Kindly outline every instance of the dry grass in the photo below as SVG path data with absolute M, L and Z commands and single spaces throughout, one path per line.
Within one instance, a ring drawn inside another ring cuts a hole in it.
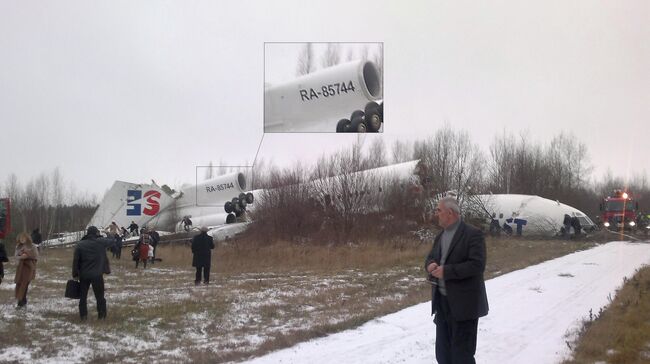
M 574 348 L 573 359 L 565 361 L 564 364 L 575 363 L 650 363 L 650 267 L 647 266 L 637 271 L 636 275 L 625 283 L 607 309 L 599 313 L 591 313 L 591 320 L 584 323 L 582 331 L 576 342 L 569 344 Z
M 0 361 L 4 360 L 3 348 L 23 348 L 31 359 L 52 359 L 61 361 L 136 362 L 149 359 L 158 362 L 220 362 L 245 359 L 315 337 L 357 326 L 373 318 L 428 300 L 431 286 L 424 282 L 423 261 L 431 244 L 421 244 L 417 239 L 403 239 L 383 244 L 364 243 L 344 246 L 314 246 L 284 243 L 261 247 L 242 242 L 220 245 L 213 256 L 213 269 L 211 286 L 194 287 L 189 245 L 159 245 L 158 257 L 164 259 L 152 267 L 135 269 L 126 247 L 119 261 L 111 260 L 113 274 L 106 277 L 108 318 L 105 322 L 93 321 L 78 323 L 76 302 L 62 298 L 65 282 L 70 275 L 72 249 L 50 249 L 39 262 L 37 278 L 30 290 L 27 311 L 14 310 L 13 292 L 4 282 L 0 288 L 1 332 L 17 332 L 1 342 Z M 534 241 L 511 239 L 488 240 L 488 278 L 589 246 L 584 242 Z M 89 313 L 94 313 L 94 299 L 89 294 Z M 12 275 L 15 267 L 12 262 L 7 268 L 7 278 Z M 74 352 L 81 352 L 82 357 L 72 356 Z
M 227 244 L 222 244 L 217 247 L 213 256 L 213 270 L 220 273 L 257 272 L 283 272 L 299 270 L 311 270 L 321 272 L 335 272 L 344 269 L 361 269 L 374 270 L 388 267 L 412 265 L 413 261 L 422 260 L 430 248 L 429 244 L 422 244 L 411 239 L 399 239 L 393 241 L 381 243 L 369 242 L 345 245 L 314 245 L 283 242 L 270 245 L 260 246 L 254 243 L 243 241 Z M 160 254 L 166 265 L 181 267 L 190 266 L 192 255 L 188 244 L 179 244 L 171 246 L 163 246 L 164 252 Z

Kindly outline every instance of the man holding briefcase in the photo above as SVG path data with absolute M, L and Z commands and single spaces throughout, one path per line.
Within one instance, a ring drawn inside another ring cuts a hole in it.
M 107 312 L 106 301 L 104 295 L 104 285 L 103 274 L 110 274 L 110 269 L 108 259 L 106 255 L 106 249 L 114 244 L 114 239 L 109 239 L 101 238 L 99 231 L 95 226 L 91 226 L 87 229 L 87 233 L 77 245 L 75 249 L 72 270 L 72 275 L 74 279 L 78 278 L 80 282 L 80 291 L 79 310 L 81 321 L 87 320 L 87 295 L 91 284 L 96 298 L 98 315 L 98 319 L 105 319 Z

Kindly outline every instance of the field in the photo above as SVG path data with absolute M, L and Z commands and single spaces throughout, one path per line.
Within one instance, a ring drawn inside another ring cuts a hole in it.
M 70 278 L 72 249 L 47 249 L 38 264 L 37 278 L 30 286 L 27 309 L 15 309 L 12 280 L 15 267 L 13 260 L 6 268 L 6 279 L 0 286 L 0 332 L 5 333 L 0 343 L 0 361 L 136 362 L 151 360 L 155 362 L 219 362 L 240 361 L 319 336 L 357 326 L 371 319 L 430 299 L 430 286 L 425 282 L 422 264 L 430 246 L 415 237 L 382 244 L 368 242 L 356 245 L 324 246 L 281 244 L 262 246 L 242 241 L 218 246 L 213 256 L 211 285 L 194 287 L 189 245 L 160 245 L 158 255 L 163 261 L 151 266 L 136 269 L 125 248 L 121 260 L 111 259 L 112 274 L 106 277 L 108 317 L 105 321 L 96 321 L 94 299 L 89 293 L 89 321 L 79 322 L 77 302 L 63 297 L 65 282 Z M 594 245 L 583 241 L 488 239 L 488 262 L 486 278 L 498 275 Z

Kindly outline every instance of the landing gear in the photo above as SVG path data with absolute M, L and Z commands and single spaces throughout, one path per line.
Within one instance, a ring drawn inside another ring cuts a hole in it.
M 350 119 L 342 119 L 337 123 L 336 132 L 380 132 L 383 122 L 383 101 L 380 105 L 373 101 L 366 104 L 364 110 L 355 110 L 351 115 Z

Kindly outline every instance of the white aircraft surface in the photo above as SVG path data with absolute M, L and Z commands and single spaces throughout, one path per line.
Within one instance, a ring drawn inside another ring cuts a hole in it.
M 297 78 L 287 83 L 270 85 L 265 85 L 264 104 L 264 132 L 377 132 L 383 129 L 383 104 L 377 104 L 382 97 L 382 87 L 378 70 L 373 62 L 357 60 L 323 69 Z
M 508 194 L 472 195 L 465 204 L 471 209 L 472 213 L 478 213 L 483 212 L 483 216 L 487 221 L 496 220 L 502 229 L 507 226 L 506 230 L 519 235 L 538 235 L 553 236 L 559 233 L 563 226 L 564 216 L 576 217 L 580 221 L 581 227 L 587 231 L 594 229 L 595 225 L 591 219 L 581 211 L 571 206 L 534 195 Z
M 590 311 L 595 313 L 609 304 L 609 298 L 616 294 L 616 290 L 642 266 L 650 263 L 650 250 L 647 243 L 612 242 L 587 250 L 578 252 L 488 280 L 486 286 L 490 309 L 488 315 L 479 319 L 476 362 L 489 364 L 522 363 L 540 364 L 559 363 L 571 354 L 566 342 L 573 339 L 583 320 L 588 320 Z M 383 317 L 376 318 L 360 327 L 306 342 L 253 359 L 248 362 L 256 364 L 273 363 L 365 363 L 434 363 L 435 326 L 432 320 L 430 302 L 425 302 Z

